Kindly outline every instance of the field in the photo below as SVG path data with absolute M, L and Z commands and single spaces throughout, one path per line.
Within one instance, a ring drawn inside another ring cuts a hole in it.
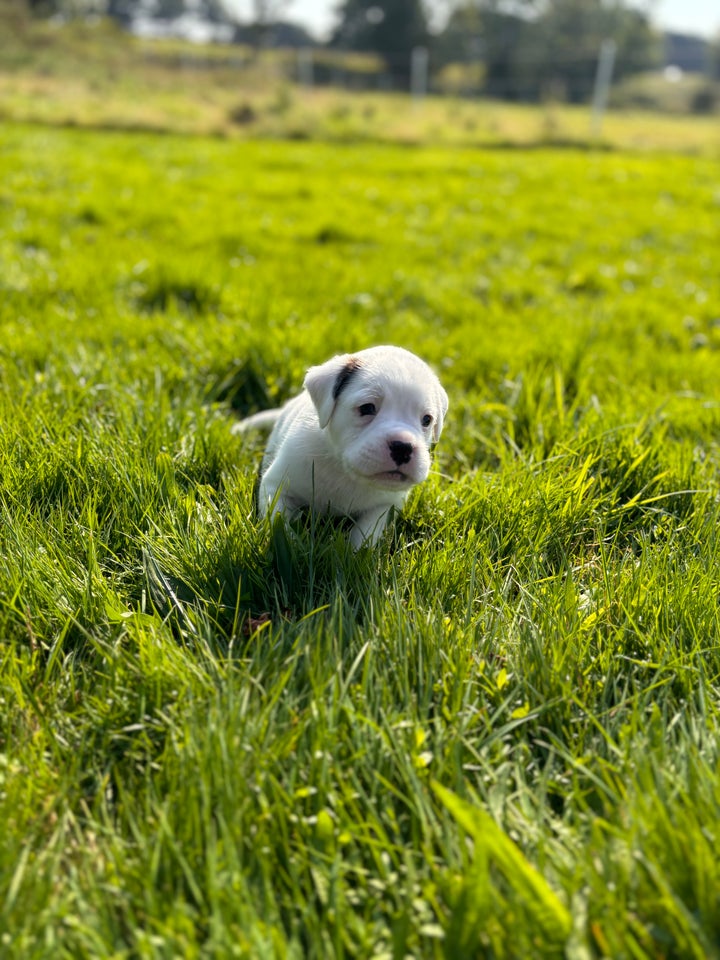
M 720 957 L 720 515 L 720 273 L 720 166 L 712 157 L 557 150 L 491 150 L 237 140 L 8 125 L 0 128 L 0 699 L 0 819 L 0 939 L 4 958 L 446 957 Z M 405 345 L 435 365 L 452 403 L 431 476 L 376 550 L 351 554 L 342 531 L 309 518 L 292 536 L 257 519 L 252 500 L 262 443 L 231 436 L 233 418 L 293 395 L 308 364 L 380 341 Z
M 18 19 L 14 0 L 0 0 L 0 120 L 108 130 L 187 133 L 242 140 L 262 138 L 348 143 L 385 142 L 410 145 L 509 146 L 585 146 L 717 156 L 720 152 L 720 126 L 717 115 L 688 116 L 689 104 L 704 81 L 698 76 L 670 85 L 659 76 L 645 76 L 613 90 L 613 103 L 655 102 L 665 110 L 610 109 L 597 130 L 591 123 L 590 108 L 548 101 L 541 107 L 471 97 L 431 96 L 411 104 L 404 93 L 354 91 L 351 73 L 372 75 L 379 69 L 376 58 L 320 51 L 314 53 L 317 74 L 335 69 L 350 87 L 296 84 L 300 72 L 297 52 L 268 50 L 258 53 L 242 47 L 203 46 L 177 41 L 156 41 L 136 39 L 103 21 L 92 24 L 72 22 L 61 28 L 46 21 Z

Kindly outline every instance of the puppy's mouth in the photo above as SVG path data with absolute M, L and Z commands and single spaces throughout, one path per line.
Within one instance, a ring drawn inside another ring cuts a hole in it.
M 407 474 L 400 470 L 390 470 L 388 471 L 382 471 L 373 475 L 374 480 L 381 483 L 396 485 L 410 484 L 414 482 L 412 478 Z

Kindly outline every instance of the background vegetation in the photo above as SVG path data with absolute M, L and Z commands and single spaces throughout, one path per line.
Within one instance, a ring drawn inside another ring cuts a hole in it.
M 200 46 L 180 41 L 142 40 L 129 35 L 106 21 L 58 24 L 21 19 L 12 30 L 0 31 L 0 118 L 48 125 L 205 134 L 233 139 L 263 138 L 344 142 L 387 142 L 420 145 L 506 146 L 511 145 L 599 146 L 718 155 L 720 128 L 713 113 L 690 117 L 690 106 L 703 81 L 689 77 L 670 85 L 659 75 L 616 89 L 615 96 L 627 106 L 607 113 L 599 131 L 593 129 L 588 105 L 566 105 L 550 97 L 542 107 L 454 96 L 430 96 L 411 104 L 405 95 L 379 91 L 359 93 L 332 86 L 311 88 L 298 84 L 297 52 L 270 50 L 255 56 L 245 47 Z M 325 51 L 327 71 L 351 69 L 354 73 L 379 70 L 376 58 Z M 661 104 L 664 112 L 649 108 Z
M 144 36 L 168 35 L 222 40 L 235 65 L 247 55 L 253 62 L 267 49 L 283 49 L 293 56 L 274 58 L 276 64 L 289 63 L 292 75 L 317 84 L 407 92 L 428 86 L 436 91 L 533 103 L 555 100 L 571 103 L 589 103 L 594 93 L 600 49 L 611 40 L 614 52 L 612 80 L 620 89 L 615 102 L 666 107 L 658 81 L 664 67 L 673 66 L 676 82 L 684 70 L 691 74 L 689 89 L 685 88 L 685 108 L 701 114 L 716 114 L 720 108 L 720 47 L 717 39 L 663 32 L 652 25 L 647 10 L 623 0 L 517 0 L 512 4 L 489 0 L 453 0 L 445 5 L 421 0 L 345 0 L 337 5 L 327 39 L 317 39 L 305 25 L 286 20 L 286 0 L 252 0 L 242 12 L 232 0 L 0 0 L 0 19 L 27 27 L 43 17 L 56 24 L 79 18 L 106 16 L 119 26 Z M 246 54 L 238 55 L 238 45 L 246 46 Z M 296 51 L 301 51 L 300 63 L 294 64 Z M 629 82 L 631 97 L 621 89 Z M 668 102 L 678 101 L 677 90 Z

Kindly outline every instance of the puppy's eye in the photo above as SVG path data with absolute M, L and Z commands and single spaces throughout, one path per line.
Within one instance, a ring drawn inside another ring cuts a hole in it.
M 377 409 L 375 403 L 366 403 L 358 406 L 358 412 L 361 417 L 368 417 L 373 416 L 377 413 Z
M 427 414 L 422 417 L 421 423 L 423 427 L 427 428 L 427 427 L 431 426 L 433 422 L 433 418 L 431 414 Z

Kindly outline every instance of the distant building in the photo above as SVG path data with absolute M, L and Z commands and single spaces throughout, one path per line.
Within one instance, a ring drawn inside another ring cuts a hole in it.
M 132 33 L 143 38 L 171 38 L 182 39 L 197 43 L 232 43 L 235 35 L 235 27 L 228 23 L 211 22 L 200 17 L 196 14 L 189 12 L 173 19 L 163 19 L 146 16 L 135 17 L 130 22 L 129 26 Z
M 258 45 L 265 47 L 280 48 L 306 49 L 319 46 L 317 40 L 301 25 L 287 21 L 279 21 L 271 23 L 239 25 L 234 28 L 234 42 L 253 46 Z
M 708 43 L 700 37 L 672 32 L 666 32 L 664 36 L 664 66 L 678 68 L 685 73 L 706 73 L 710 66 L 710 48 Z

